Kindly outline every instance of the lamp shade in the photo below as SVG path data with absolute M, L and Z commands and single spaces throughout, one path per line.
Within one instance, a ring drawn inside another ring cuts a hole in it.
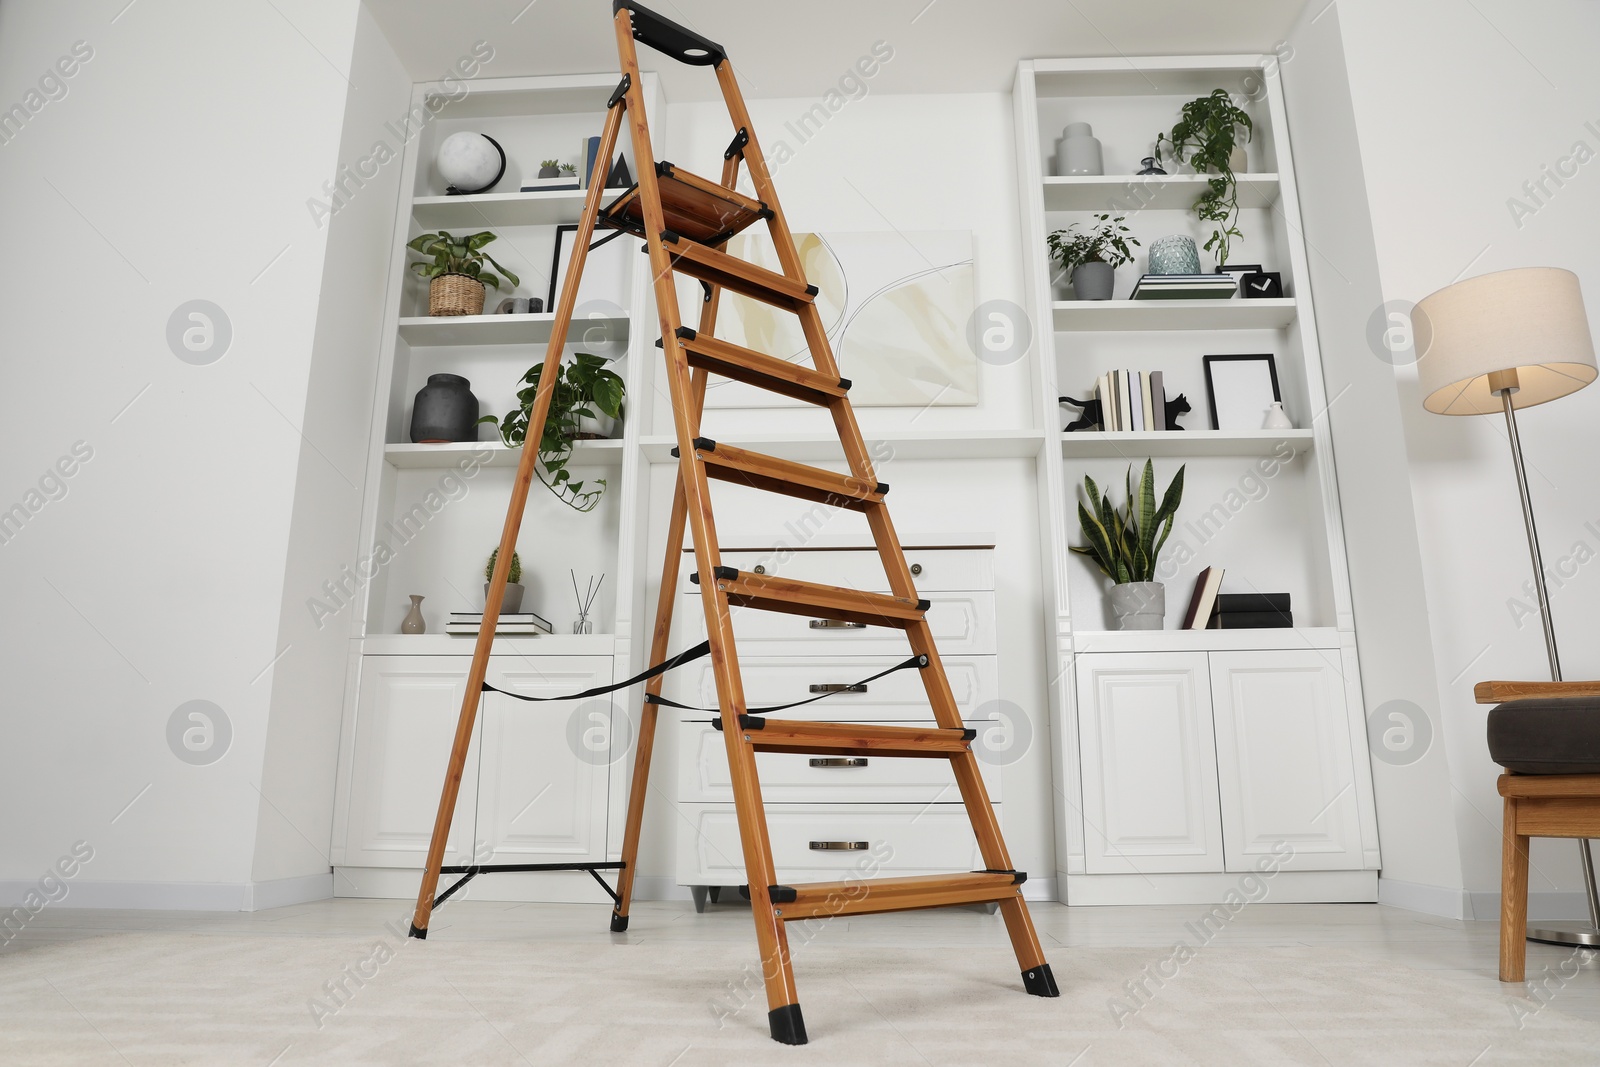
M 1455 283 L 1430 295 L 1416 305 L 1412 317 L 1419 378 L 1427 411 L 1449 415 L 1472 415 L 1502 412 L 1503 404 L 1490 385 L 1490 374 L 1515 370 L 1519 389 L 1512 395 L 1513 407 L 1524 408 L 1553 400 L 1586 386 L 1597 378 L 1596 357 L 1577 275 L 1560 268 L 1523 268 L 1492 273 Z

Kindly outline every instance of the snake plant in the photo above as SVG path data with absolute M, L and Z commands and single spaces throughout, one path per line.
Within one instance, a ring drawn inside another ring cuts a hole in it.
M 1159 554 L 1171 532 L 1182 496 L 1185 467 L 1181 467 L 1168 486 L 1158 507 L 1156 503 L 1153 462 L 1147 459 L 1137 487 L 1132 481 L 1130 464 L 1125 481 L 1128 501 L 1120 511 L 1112 504 L 1109 494 L 1102 494 L 1092 477 L 1084 477 L 1084 492 L 1088 499 L 1087 507 L 1080 501 L 1078 507 L 1080 525 L 1088 544 L 1084 546 L 1071 546 L 1071 551 L 1093 557 L 1100 569 L 1117 584 L 1154 581 Z

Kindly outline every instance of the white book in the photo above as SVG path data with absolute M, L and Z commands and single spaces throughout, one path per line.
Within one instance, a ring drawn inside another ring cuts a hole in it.
M 1127 386 L 1127 400 L 1129 415 L 1129 429 L 1135 431 L 1144 430 L 1143 411 L 1140 384 L 1141 373 L 1130 370 L 1124 373 Z

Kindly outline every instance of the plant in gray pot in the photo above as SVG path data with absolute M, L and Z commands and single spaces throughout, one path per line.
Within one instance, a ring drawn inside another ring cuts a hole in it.
M 1084 223 L 1074 222 L 1065 229 L 1049 233 L 1047 240 L 1051 256 L 1059 263 L 1063 273 L 1070 276 L 1075 296 L 1081 300 L 1110 300 L 1113 293 L 1115 268 L 1131 261 L 1134 257 L 1131 247 L 1141 244 L 1124 224 L 1125 216 L 1113 217 L 1107 213 L 1097 213 L 1091 217 L 1097 221 L 1084 230 Z
M 522 571 L 519 555 L 513 550 L 508 580 L 501 607 L 501 614 L 519 613 L 525 589 L 520 583 Z M 484 591 L 487 598 L 498 554 L 498 547 L 491 552 L 485 570 L 485 581 Z
M 1181 467 L 1170 483 L 1157 507 L 1153 462 L 1147 459 L 1139 484 L 1132 483 L 1130 464 L 1126 478 L 1127 503 L 1119 512 L 1107 494 L 1102 495 L 1093 479 L 1085 475 L 1084 490 L 1089 506 L 1080 501 L 1078 511 L 1081 528 L 1088 545 L 1070 547 L 1073 552 L 1091 556 L 1105 575 L 1115 583 L 1110 592 L 1110 602 L 1119 630 L 1162 630 L 1165 611 L 1164 585 L 1154 580 L 1159 554 L 1171 532 L 1182 495 L 1185 467 Z

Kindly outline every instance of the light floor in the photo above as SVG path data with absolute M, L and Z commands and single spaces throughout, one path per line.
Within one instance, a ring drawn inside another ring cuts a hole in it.
M 1431 1064 L 1600 1064 L 1600 963 L 1576 960 L 1568 950 L 1530 945 L 1529 978 L 1547 978 L 1540 990 L 1496 982 L 1496 926 L 1450 921 L 1372 905 L 1248 905 L 1206 941 L 1200 924 L 1207 908 L 1032 908 L 1063 996 L 1050 1000 L 1025 996 L 1000 918 L 968 909 L 832 920 L 810 937 L 791 927 L 800 996 L 812 1043 L 799 1049 L 770 1042 L 748 909 L 724 904 L 698 916 L 687 903 L 640 903 L 627 934 L 611 935 L 606 906 L 452 902 L 440 909 L 427 942 L 400 938 L 408 920 L 407 902 L 345 899 L 241 915 L 46 909 L 0 953 L 0 1064 L 390 1064 L 893 1065 Z

